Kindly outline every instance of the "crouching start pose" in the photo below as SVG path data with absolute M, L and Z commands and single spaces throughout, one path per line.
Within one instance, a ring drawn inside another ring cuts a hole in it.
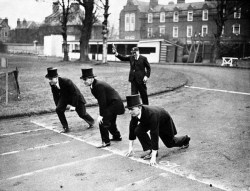
M 182 136 L 176 137 L 177 131 L 173 120 L 168 112 L 162 108 L 153 106 L 142 105 L 140 101 L 139 94 L 136 95 L 126 96 L 127 102 L 127 107 L 131 115 L 131 119 L 129 129 L 129 149 L 125 156 L 131 156 L 133 153 L 133 141 L 138 137 L 143 149 L 144 153 L 141 157 L 145 159 L 150 159 L 150 165 L 156 165 L 156 158 L 158 154 L 159 145 L 159 136 L 167 148 L 176 147 L 188 148 L 189 146 L 190 137 L 186 135 L 187 136 Z M 146 133 L 149 131 L 150 132 L 150 136 Z

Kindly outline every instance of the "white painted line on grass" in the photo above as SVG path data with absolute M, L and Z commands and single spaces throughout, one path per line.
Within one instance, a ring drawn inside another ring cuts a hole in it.
M 31 148 L 24 149 L 22 150 L 14 151 L 3 153 L 0 154 L 0 156 L 8 155 L 13 154 L 19 153 L 20 152 L 34 150 L 38 149 L 42 149 L 53 146 L 64 144 L 68 143 L 71 141 L 67 141 L 63 142 L 55 143 L 52 144 L 39 146 Z
M 0 138 L 2 136 L 8 136 L 20 134 L 24 134 L 27 133 L 40 131 L 45 130 L 44 128 L 40 128 L 40 129 L 29 130 L 25 131 L 15 132 L 12 133 L 0 134 Z
M 7 179 L 7 180 L 11 180 L 20 178 L 33 175 L 37 173 L 46 172 L 44 171 L 54 170 L 56 169 L 65 167 L 74 165 L 84 161 L 89 161 L 98 159 L 102 159 L 110 156 L 114 154 L 111 153 L 110 154 L 100 155 L 102 156 L 93 157 L 88 159 L 80 160 L 68 163 L 66 163 L 59 165 L 54 166 L 42 169 L 30 172 L 15 176 L 8 178 Z
M 187 88 L 197 89 L 210 91 L 214 91 L 228 93 L 236 94 L 245 95 L 250 95 L 250 93 L 242 92 L 231 91 L 225 90 L 216 89 L 204 88 L 200 87 L 188 86 L 183 86 Z
M 180 166 L 176 164 L 174 165 L 172 164 L 170 166 L 168 162 L 166 166 L 163 162 L 162 164 L 155 165 L 154 167 L 179 176 L 205 184 L 209 185 L 211 184 L 214 186 L 212 187 L 218 188 L 222 190 L 230 191 L 233 189 L 230 189 L 223 185 L 219 182 L 213 180 L 207 179 L 202 179 L 194 175 L 184 171 L 183 169 L 178 169 L 174 167 Z M 106 150 L 112 153 L 113 154 L 119 155 L 125 157 L 125 151 L 123 151 L 116 149 L 108 147 L 106 147 L 101 149 Z M 86 141 L 80 138 L 69 134 L 63 133 L 61 134 L 71 138 L 88 144 L 94 146 L 96 146 L 96 144 L 92 142 Z M 57 130 L 52 127 L 49 127 L 44 124 L 34 121 L 30 121 L 33 123 L 39 126 L 41 126 L 47 129 L 60 133 L 61 132 Z M 138 158 L 131 156 L 133 157 L 127 157 L 127 158 L 137 162 L 149 165 L 149 161 L 148 160 L 144 160 L 140 158 Z

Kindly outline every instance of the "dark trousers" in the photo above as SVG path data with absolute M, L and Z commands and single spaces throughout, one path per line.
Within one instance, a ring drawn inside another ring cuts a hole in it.
M 68 128 L 68 123 L 65 116 L 65 111 L 68 104 L 65 100 L 61 99 L 60 99 L 56 107 L 56 112 L 63 127 L 64 128 Z M 84 103 L 83 102 L 79 102 L 76 108 L 76 111 L 80 118 L 84 119 L 89 125 L 93 125 L 94 123 L 94 119 L 86 112 L 86 108 Z
M 179 147 L 183 146 L 185 142 L 187 137 L 185 136 L 180 136 L 178 137 L 174 136 L 170 136 L 165 132 L 160 130 L 159 132 L 159 136 L 165 145 L 166 147 L 170 148 L 175 147 Z M 135 132 L 135 133 L 139 140 L 142 146 L 143 150 L 143 151 L 152 150 L 151 144 L 151 140 L 148 134 L 143 128 L 140 124 L 136 127 Z
M 132 81 L 131 84 L 131 95 L 138 94 L 139 91 L 142 101 L 142 103 L 145 105 L 149 105 L 148 97 L 147 92 L 147 88 L 145 83 L 139 84 L 138 82 L 134 81 Z
M 110 132 L 114 138 L 118 138 L 122 136 L 121 135 L 117 128 L 116 122 L 117 116 L 116 114 L 112 114 L 107 117 L 103 117 L 103 123 L 101 124 L 99 124 L 99 126 L 102 142 L 108 143 L 110 142 L 109 133 Z

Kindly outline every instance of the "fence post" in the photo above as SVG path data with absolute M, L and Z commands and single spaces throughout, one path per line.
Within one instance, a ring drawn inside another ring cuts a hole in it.
M 8 103 L 8 59 L 3 57 L 1 59 L 1 68 L 6 68 L 6 106 Z

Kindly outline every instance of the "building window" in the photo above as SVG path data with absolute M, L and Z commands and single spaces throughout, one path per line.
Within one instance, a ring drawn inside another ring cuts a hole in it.
M 165 22 L 165 12 L 161 12 L 160 15 L 160 22 Z
M 187 27 L 187 37 L 192 37 L 192 29 L 193 29 L 191 25 L 190 25 L 188 26 Z
M 130 31 L 135 31 L 135 13 L 131 13 L 130 16 Z
M 130 13 L 132 14 L 125 14 L 125 31 L 135 31 L 135 13 Z
M 148 15 L 148 23 L 152 23 L 153 21 L 153 15 L 154 14 L 150 13 Z
M 232 26 L 233 30 L 233 34 L 239 35 L 240 33 L 240 24 L 235 24 Z
M 202 19 L 203 21 L 207 21 L 208 19 L 208 10 L 203 10 L 202 15 Z
M 187 20 L 188 21 L 193 21 L 193 11 L 188 11 Z
M 160 26 L 159 29 L 160 36 L 166 35 L 165 34 L 165 26 Z
M 235 6 L 234 11 L 234 18 L 236 19 L 240 19 L 241 17 L 241 8 L 236 8 Z
M 175 11 L 173 15 L 173 22 L 178 22 L 179 20 L 179 15 L 178 11 Z
M 6 31 L 5 30 L 4 36 L 7 37 L 8 36 L 8 32 Z
M 202 32 L 201 36 L 203 36 L 203 37 L 207 35 L 208 33 L 208 26 L 206 25 L 202 25 Z
M 153 33 L 153 29 L 151 28 L 152 27 L 148 28 L 148 35 L 147 33 L 148 38 L 152 37 Z
M 224 28 L 226 27 L 222 26 L 221 36 L 224 35 Z
M 173 37 L 176 38 L 178 37 L 178 28 L 179 27 L 175 26 L 173 28 Z

